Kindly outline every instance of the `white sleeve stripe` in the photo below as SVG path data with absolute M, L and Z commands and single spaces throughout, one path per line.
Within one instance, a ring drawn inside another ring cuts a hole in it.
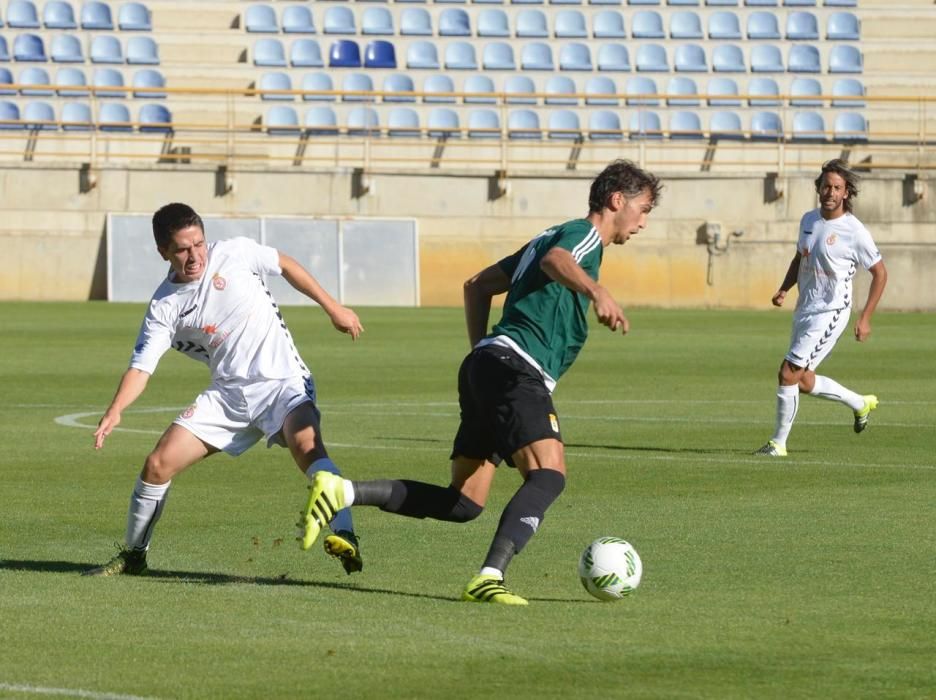
M 587 236 L 577 245 L 572 249 L 572 254 L 576 261 L 579 262 L 590 252 L 600 245 L 601 240 L 597 233 L 596 229 L 592 228 Z

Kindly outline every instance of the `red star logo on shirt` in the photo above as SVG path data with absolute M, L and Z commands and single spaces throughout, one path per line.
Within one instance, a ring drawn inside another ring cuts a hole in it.
M 203 327 L 203 331 L 207 334 L 209 335 L 213 335 L 217 331 L 217 327 L 216 326 L 212 324 L 208 324 Z

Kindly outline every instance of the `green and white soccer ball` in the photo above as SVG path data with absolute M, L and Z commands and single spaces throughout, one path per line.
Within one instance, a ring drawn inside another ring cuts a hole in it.
M 642 574 L 642 562 L 637 552 L 632 545 L 623 539 L 612 537 L 601 537 L 589 544 L 580 557 L 578 569 L 583 586 L 594 597 L 603 601 L 614 601 L 630 594 L 636 589 L 640 582 Z

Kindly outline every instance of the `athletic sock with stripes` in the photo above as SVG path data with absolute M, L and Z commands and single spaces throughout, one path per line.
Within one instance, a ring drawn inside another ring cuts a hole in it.
M 864 397 L 848 389 L 829 377 L 817 375 L 815 377 L 815 385 L 809 395 L 829 400 L 837 401 L 846 405 L 854 411 L 861 410 L 864 406 Z
M 781 446 L 785 446 L 798 410 L 799 398 L 799 385 L 780 385 L 777 391 L 776 422 L 774 435 L 771 440 Z
M 331 530 L 336 533 L 344 531 L 347 532 L 354 532 L 353 522 L 350 508 L 346 507 L 337 512 L 329 524 Z M 328 457 L 323 457 L 313 462 L 306 471 L 306 476 L 311 480 L 317 471 L 326 471 L 341 477 L 340 471 L 333 461 Z
M 125 542 L 128 549 L 139 551 L 144 551 L 148 549 L 155 525 L 159 519 L 165 506 L 171 481 L 161 485 L 149 484 L 138 477 L 130 501 Z

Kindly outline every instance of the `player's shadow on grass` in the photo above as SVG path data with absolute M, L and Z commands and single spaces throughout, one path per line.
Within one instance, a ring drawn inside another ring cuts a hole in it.
M 688 454 L 724 454 L 727 452 L 737 452 L 741 454 L 750 454 L 750 451 L 740 450 L 731 450 L 711 448 L 682 447 L 680 448 L 656 446 L 622 445 L 595 444 L 587 443 L 565 443 L 565 448 L 601 449 L 605 450 L 627 452 L 654 452 Z

